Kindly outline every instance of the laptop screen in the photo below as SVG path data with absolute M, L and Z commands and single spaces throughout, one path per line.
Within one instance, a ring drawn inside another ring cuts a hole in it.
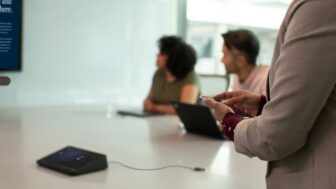
M 220 131 L 217 122 L 208 107 L 200 105 L 195 105 L 180 103 L 175 103 L 174 106 L 176 112 L 184 126 L 187 131 L 188 132 L 206 136 L 219 139 L 224 139 L 223 135 Z

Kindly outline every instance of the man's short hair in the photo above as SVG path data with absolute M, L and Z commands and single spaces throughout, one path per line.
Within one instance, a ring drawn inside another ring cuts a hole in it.
M 241 30 L 231 30 L 226 33 L 222 34 L 222 36 L 224 40 L 224 44 L 229 50 L 236 49 L 244 53 L 249 63 L 255 65 L 256 63 L 257 55 L 258 57 L 260 47 L 259 42 L 256 36 L 251 31 L 243 29 L 239 29 Z

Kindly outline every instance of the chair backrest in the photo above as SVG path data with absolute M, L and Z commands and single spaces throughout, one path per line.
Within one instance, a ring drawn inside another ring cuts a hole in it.
M 206 96 L 213 96 L 217 94 L 221 93 L 228 90 L 230 82 L 229 76 L 225 75 L 226 76 L 214 75 L 200 75 L 201 94 L 201 95 Z

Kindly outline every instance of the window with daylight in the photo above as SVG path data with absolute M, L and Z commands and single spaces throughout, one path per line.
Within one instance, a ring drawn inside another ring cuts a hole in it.
M 261 47 L 257 62 L 257 64 L 263 64 L 268 65 L 271 61 L 275 42 L 278 30 L 291 0 L 187 0 L 187 42 L 191 44 L 194 47 L 198 54 L 198 62 L 196 67 L 196 71 L 201 74 L 212 75 L 225 75 L 226 73 L 225 68 L 221 62 L 223 41 L 221 34 L 233 29 L 246 29 L 250 30 L 256 34 L 260 42 Z

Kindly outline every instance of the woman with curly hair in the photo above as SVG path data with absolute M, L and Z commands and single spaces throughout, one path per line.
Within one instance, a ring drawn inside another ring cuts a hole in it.
M 171 102 L 177 102 L 193 104 L 197 103 L 197 99 L 200 89 L 198 77 L 194 70 L 194 68 L 197 59 L 195 50 L 191 46 L 187 44 L 180 38 L 176 36 L 164 36 L 158 40 L 159 51 L 156 62 L 157 69 L 153 77 L 152 85 L 149 93 L 144 102 L 144 110 L 148 112 L 170 114 L 176 114 Z

